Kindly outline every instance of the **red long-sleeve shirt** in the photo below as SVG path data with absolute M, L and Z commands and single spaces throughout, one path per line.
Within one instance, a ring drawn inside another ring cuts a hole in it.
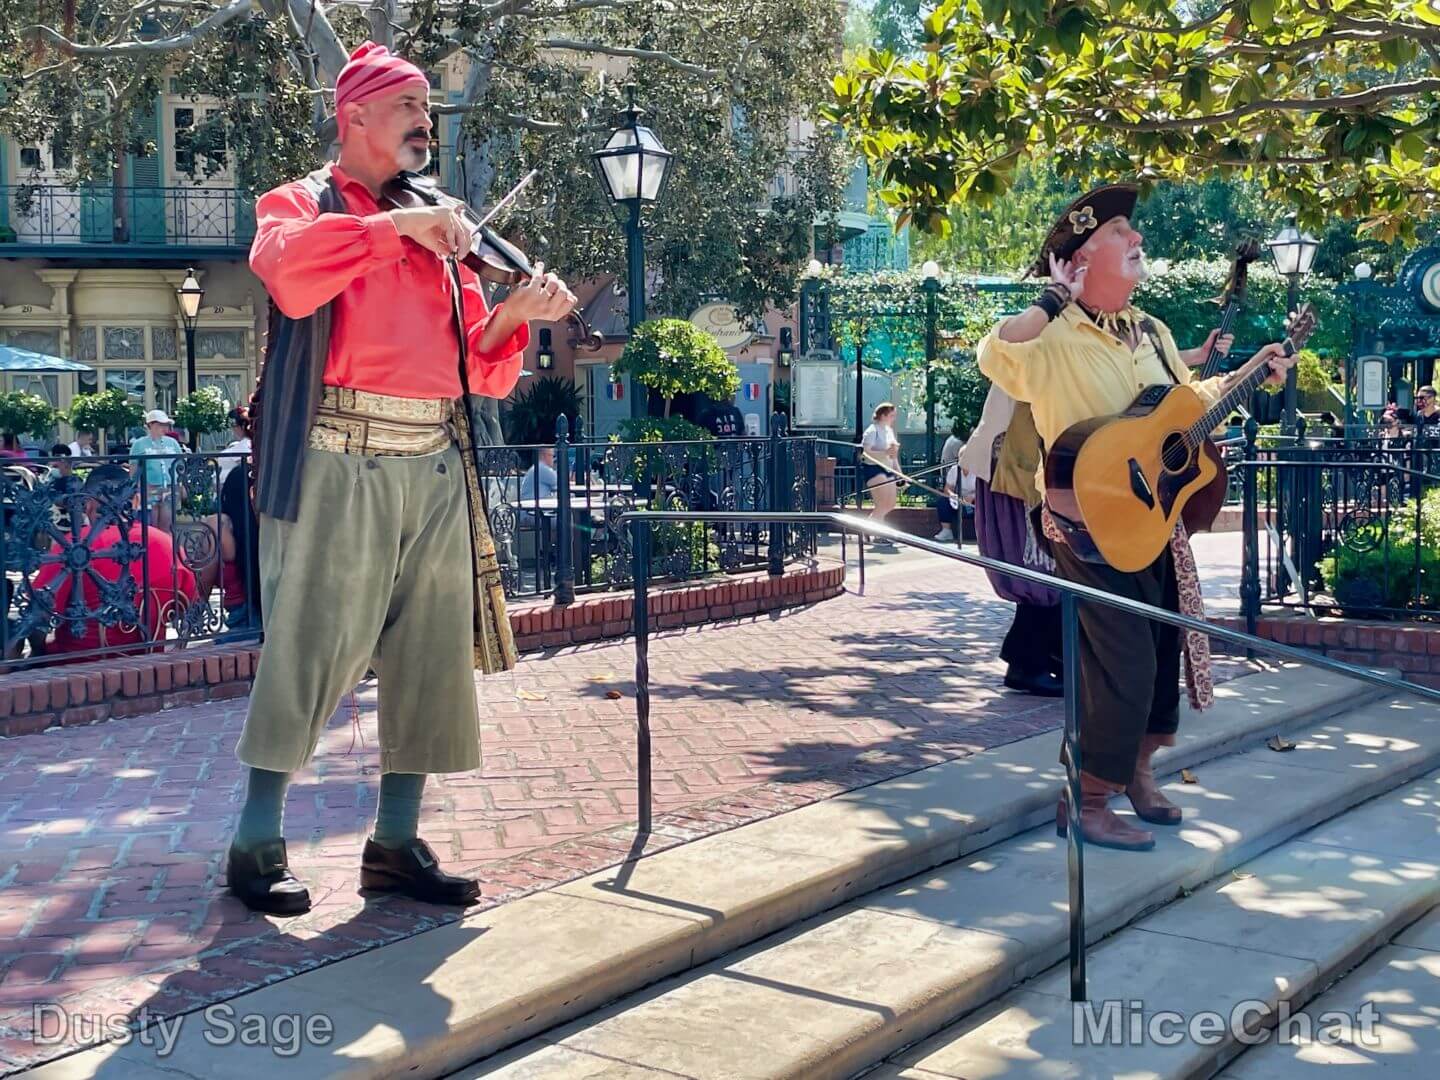
M 323 379 L 326 384 L 399 397 L 426 399 L 458 398 L 461 394 L 449 272 L 440 257 L 398 233 L 392 219 L 363 185 L 333 164 L 330 168 L 351 214 L 320 214 L 316 199 L 304 185 L 294 182 L 269 191 L 256 203 L 257 227 L 249 262 L 282 312 L 293 319 L 307 317 L 328 302 L 332 303 L 331 339 Z M 478 342 L 494 312 L 488 311 L 477 275 L 464 266 L 460 267 L 471 393 L 504 399 L 517 383 L 529 332 L 525 323 L 497 348 L 482 353 Z

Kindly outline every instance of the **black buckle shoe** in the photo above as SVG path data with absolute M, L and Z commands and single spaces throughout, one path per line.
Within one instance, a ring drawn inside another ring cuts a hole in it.
M 400 894 L 428 903 L 456 906 L 464 906 L 479 901 L 480 889 L 477 881 L 449 874 L 440 869 L 435 853 L 424 840 L 416 838 L 393 850 L 368 838 L 362 854 L 361 888 L 375 892 Z
M 298 915 L 310 911 L 310 896 L 305 885 L 297 879 L 289 869 L 286 846 L 283 837 L 263 842 L 248 850 L 232 845 L 229 851 L 227 865 L 227 884 L 229 891 L 252 910 L 281 916 Z
M 1004 680 L 1005 687 L 1024 693 L 1048 697 L 1062 697 L 1064 693 L 1064 682 L 1047 671 L 1025 672 L 1012 667 L 1007 670 Z

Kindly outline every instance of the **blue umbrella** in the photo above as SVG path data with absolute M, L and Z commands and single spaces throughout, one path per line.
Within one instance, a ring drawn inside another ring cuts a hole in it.
M 88 365 L 59 357 L 10 346 L 0 345 L 0 371 L 61 372 L 88 372 L 94 369 Z

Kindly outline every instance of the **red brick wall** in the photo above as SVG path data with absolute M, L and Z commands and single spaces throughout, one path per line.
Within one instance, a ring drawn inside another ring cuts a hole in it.
M 51 727 L 93 724 L 114 717 L 132 716 L 248 694 L 259 653 L 253 645 L 211 645 L 175 652 L 0 675 L 0 736 L 31 734 Z M 728 577 L 720 581 L 661 588 L 650 592 L 651 628 L 660 630 L 744 616 L 822 601 L 842 593 L 844 571 L 839 565 L 824 565 L 816 569 L 794 568 L 775 579 L 762 572 Z M 583 598 L 563 608 L 546 601 L 512 605 L 509 614 L 519 650 L 526 652 L 627 635 L 631 629 L 633 597 L 626 593 Z
M 1397 669 L 1405 679 L 1429 687 L 1440 688 L 1440 626 L 1388 623 L 1371 623 L 1337 619 L 1315 619 L 1282 616 L 1261 618 L 1257 624 L 1257 637 L 1323 653 L 1337 660 L 1363 666 Z M 1229 617 L 1215 620 L 1225 626 L 1242 631 L 1246 630 L 1244 618 Z

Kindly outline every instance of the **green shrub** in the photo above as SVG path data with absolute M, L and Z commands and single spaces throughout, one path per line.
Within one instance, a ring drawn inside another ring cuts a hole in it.
M 72 401 L 68 416 L 70 424 L 77 429 L 101 432 L 100 449 L 104 453 L 106 436 L 123 439 L 128 430 L 139 425 L 143 416 L 143 407 L 129 399 L 125 392 L 119 389 L 110 389 L 99 393 L 77 395 Z
M 504 416 L 506 439 L 511 446 L 525 446 L 554 443 L 556 435 L 557 418 L 564 414 L 569 420 L 569 432 L 572 442 L 575 437 L 575 419 L 581 414 L 581 402 L 578 389 L 572 381 L 555 376 L 547 376 L 536 381 L 510 402 Z
M 1390 509 L 1387 525 L 1379 521 L 1356 528 L 1345 543 L 1335 545 L 1330 555 L 1320 561 L 1320 570 L 1326 589 L 1342 609 L 1390 608 L 1407 609 L 1413 602 L 1424 608 L 1440 608 L 1440 488 L 1424 493 L 1420 506 L 1418 538 L 1416 504 L 1413 499 Z M 1418 580 L 1416 573 L 1417 548 L 1419 560 Z
M 642 323 L 628 341 L 621 355 L 611 366 L 614 378 L 630 373 L 635 382 L 657 393 L 664 400 L 664 416 L 669 417 L 673 400 L 679 393 L 696 393 L 717 401 L 729 401 L 739 389 L 740 379 L 737 368 L 712 336 L 683 319 L 660 319 Z
M 60 414 L 38 395 L 19 391 L 0 394 L 0 432 L 13 436 L 29 435 L 42 440 L 50 437 Z
M 617 442 L 625 443 L 688 443 L 683 451 L 672 450 L 665 454 L 649 454 L 642 450 L 635 451 L 622 478 L 633 485 L 644 485 L 671 479 L 688 465 L 692 469 L 708 469 L 714 460 L 709 444 L 714 442 L 713 436 L 708 430 L 679 417 L 646 417 L 621 421 Z
M 200 388 L 180 400 L 175 407 L 174 418 L 176 425 L 195 436 L 223 431 L 228 425 L 228 414 L 231 406 L 219 388 L 212 386 Z

